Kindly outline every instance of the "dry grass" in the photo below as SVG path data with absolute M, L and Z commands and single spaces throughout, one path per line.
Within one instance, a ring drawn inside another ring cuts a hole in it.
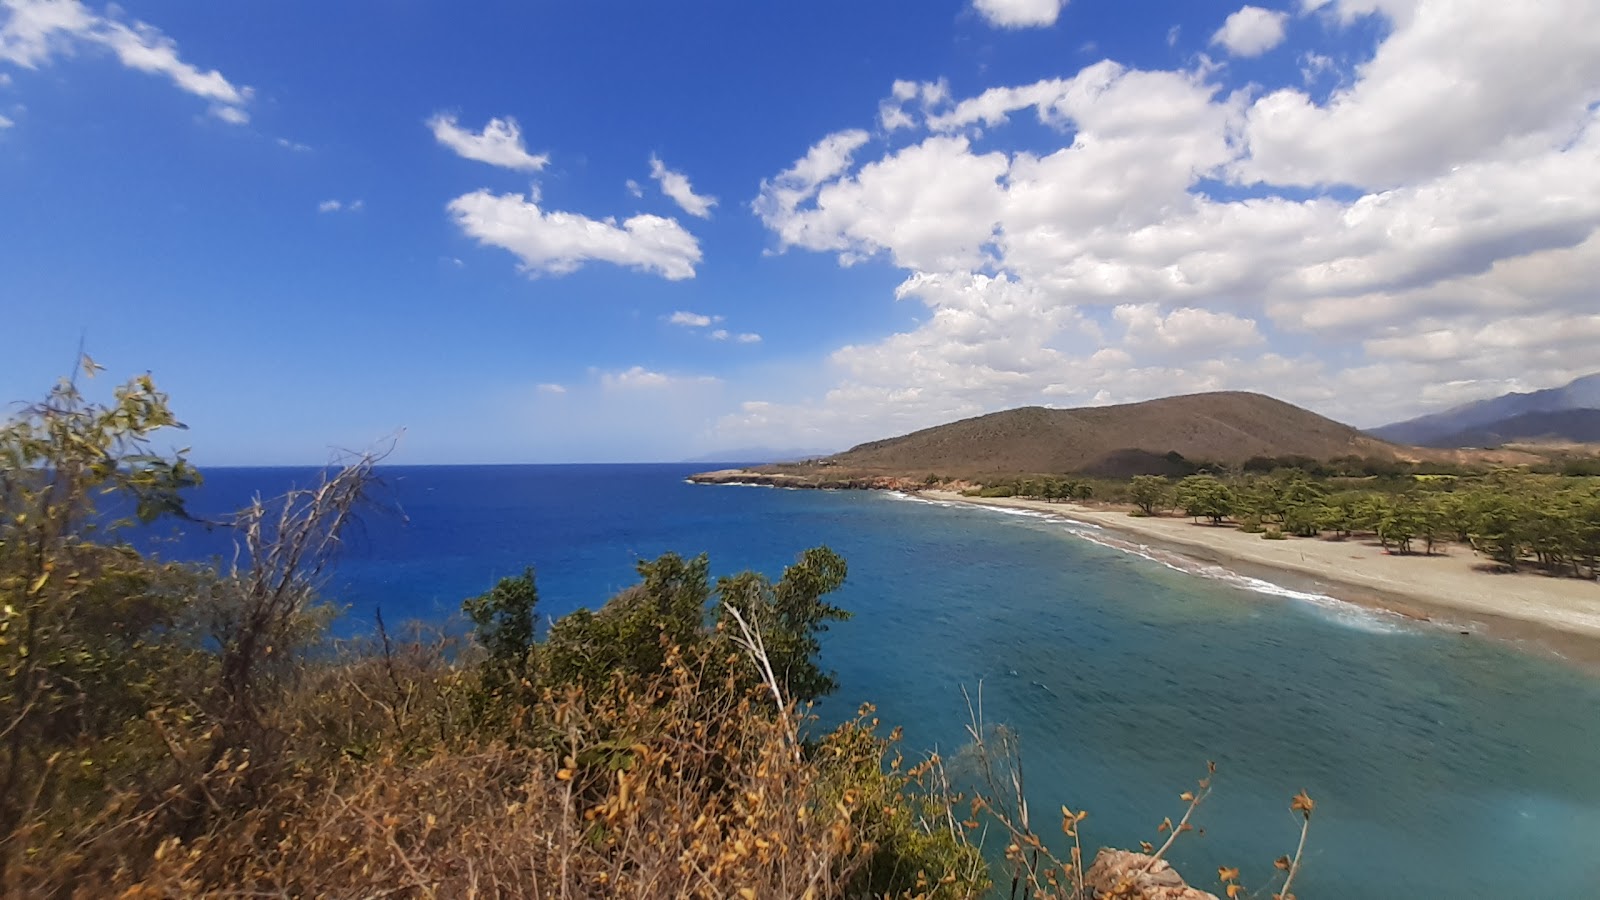
M 277 760 L 252 760 L 250 751 L 233 752 L 202 773 L 185 761 L 206 756 L 210 733 L 179 734 L 176 723 L 152 717 L 148 730 L 166 743 L 165 790 L 120 790 L 95 814 L 52 828 L 62 811 L 45 812 L 11 840 L 28 845 L 6 877 L 8 896 L 234 897 L 238 896 L 557 897 L 864 897 L 885 865 L 885 849 L 904 853 L 907 835 L 926 837 L 945 822 L 918 821 L 911 780 L 883 757 L 889 746 L 863 717 L 796 755 L 788 717 L 773 715 L 770 699 L 733 682 L 707 683 L 704 661 L 673 656 L 662 676 L 633 686 L 618 679 L 608 690 L 547 692 L 515 708 L 503 733 L 491 735 L 465 713 L 475 686 L 470 668 L 448 663 L 440 644 L 412 641 L 390 651 L 312 670 L 273 723 Z M 924 872 L 918 896 L 973 896 L 985 883 L 974 851 L 961 858 L 963 873 Z M 888 883 L 917 884 L 917 874 L 901 872 Z M 205 826 L 186 834 L 183 824 L 202 820 Z

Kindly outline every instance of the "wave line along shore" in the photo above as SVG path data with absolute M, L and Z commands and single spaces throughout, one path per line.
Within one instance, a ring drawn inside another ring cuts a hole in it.
M 1237 574 L 1284 584 L 1283 574 L 1300 583 L 1282 585 L 1421 620 L 1441 620 L 1471 631 L 1532 644 L 1579 663 L 1600 668 L 1600 586 L 1591 581 L 1527 573 L 1495 574 L 1477 569 L 1488 561 L 1474 555 L 1469 547 L 1451 544 L 1435 555 L 1392 555 L 1363 539 L 1292 538 L 1272 542 L 1229 526 L 1196 525 L 1190 518 L 1129 516 L 1126 511 L 1066 503 L 1008 498 L 973 498 L 952 491 L 928 490 L 919 492 L 925 499 L 1047 514 L 1117 532 L 1206 563 L 1224 564 Z

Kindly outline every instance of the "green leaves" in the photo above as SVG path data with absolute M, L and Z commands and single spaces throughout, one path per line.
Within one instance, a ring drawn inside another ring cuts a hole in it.
M 1170 485 L 1167 477 L 1161 476 L 1140 475 L 1133 478 L 1130 485 L 1129 498 L 1144 515 L 1155 515 L 1159 511 L 1166 508 L 1170 502 Z
M 475 639 L 487 650 L 492 665 L 502 669 L 521 671 L 534 644 L 535 614 L 538 598 L 533 567 L 528 567 L 521 575 L 501 579 L 490 591 L 463 601 L 462 609 L 474 626 Z

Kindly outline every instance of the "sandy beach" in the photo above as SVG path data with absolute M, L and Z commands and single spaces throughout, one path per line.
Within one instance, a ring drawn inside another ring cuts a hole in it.
M 1025 509 L 1059 515 L 1099 526 L 1146 545 L 1301 590 L 1311 591 L 1461 631 L 1529 643 L 1585 665 L 1600 666 L 1600 584 L 1585 580 L 1551 577 L 1531 572 L 1499 574 L 1481 570 L 1486 562 L 1465 545 L 1443 544 L 1435 555 L 1389 555 L 1372 539 L 1290 538 L 1276 542 L 1226 526 L 1200 525 L 1185 517 L 1132 517 L 1124 509 L 1009 498 L 971 498 L 949 491 L 922 491 L 926 499 Z

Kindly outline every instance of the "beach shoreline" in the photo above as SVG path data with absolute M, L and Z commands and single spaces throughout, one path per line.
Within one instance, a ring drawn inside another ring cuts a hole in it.
M 1185 517 L 1134 517 L 1125 510 L 1071 503 L 1009 498 L 974 498 L 950 491 L 926 490 L 915 493 L 923 499 L 1007 510 L 1024 510 L 1096 526 L 1145 550 L 1172 554 L 1300 592 L 1323 595 L 1365 608 L 1382 611 L 1469 637 L 1482 636 L 1509 641 L 1524 649 L 1553 655 L 1600 672 L 1600 585 L 1588 580 L 1553 577 L 1535 573 L 1495 574 L 1477 569 L 1489 561 L 1475 557 L 1469 547 L 1449 543 L 1434 555 L 1390 555 L 1369 539 L 1296 538 L 1272 542 L 1229 526 L 1200 525 Z

